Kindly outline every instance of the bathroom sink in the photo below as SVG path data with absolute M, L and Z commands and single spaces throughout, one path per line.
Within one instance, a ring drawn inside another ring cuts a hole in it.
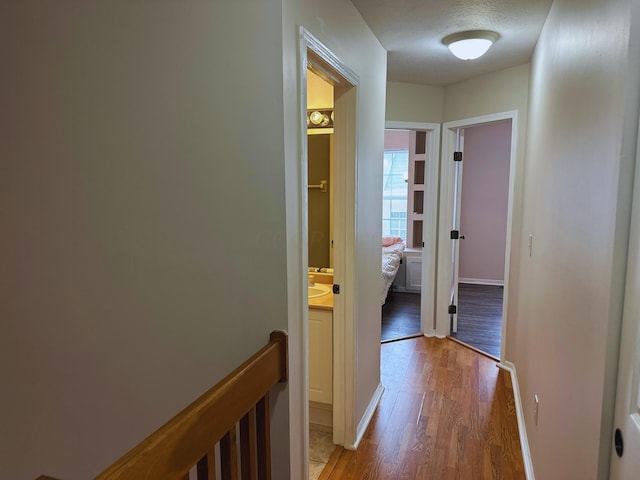
M 327 294 L 331 291 L 331 286 L 324 284 L 317 283 L 312 286 L 308 286 L 308 298 L 315 298 L 323 296 Z

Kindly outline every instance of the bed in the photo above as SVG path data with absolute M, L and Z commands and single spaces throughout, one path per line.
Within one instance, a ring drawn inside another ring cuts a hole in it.
M 389 289 L 397 274 L 402 259 L 405 246 L 404 241 L 399 237 L 383 237 L 382 242 L 382 278 L 383 282 L 381 294 L 381 305 L 384 305 L 386 300 Z

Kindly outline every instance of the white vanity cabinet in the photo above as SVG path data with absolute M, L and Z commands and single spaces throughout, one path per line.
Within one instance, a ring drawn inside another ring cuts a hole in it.
M 309 311 L 309 345 L 308 349 L 309 369 L 309 401 L 327 404 L 332 404 L 333 362 L 333 353 L 332 348 L 333 340 L 332 311 L 310 308 Z

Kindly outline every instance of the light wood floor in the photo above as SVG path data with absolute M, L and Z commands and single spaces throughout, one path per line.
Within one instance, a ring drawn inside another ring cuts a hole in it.
M 510 378 L 508 373 L 496 367 L 496 362 L 451 340 L 420 337 L 382 345 L 382 381 L 385 391 L 368 429 L 357 451 L 343 450 L 336 455 L 337 461 L 325 469 L 321 478 L 335 479 L 436 479 L 440 480 L 455 479 L 469 480 L 492 479 L 516 480 L 525 478 Z

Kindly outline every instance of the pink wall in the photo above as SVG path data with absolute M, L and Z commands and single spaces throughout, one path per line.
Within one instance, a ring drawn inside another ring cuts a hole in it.
M 504 282 L 504 268 L 506 237 L 510 152 L 511 146 L 511 120 L 464 129 L 464 154 L 460 230 L 465 237 L 460 243 L 459 278 L 464 279 L 478 279 Z
M 384 137 L 384 149 L 387 150 L 408 149 L 409 147 L 410 132 L 407 130 L 385 130 Z

